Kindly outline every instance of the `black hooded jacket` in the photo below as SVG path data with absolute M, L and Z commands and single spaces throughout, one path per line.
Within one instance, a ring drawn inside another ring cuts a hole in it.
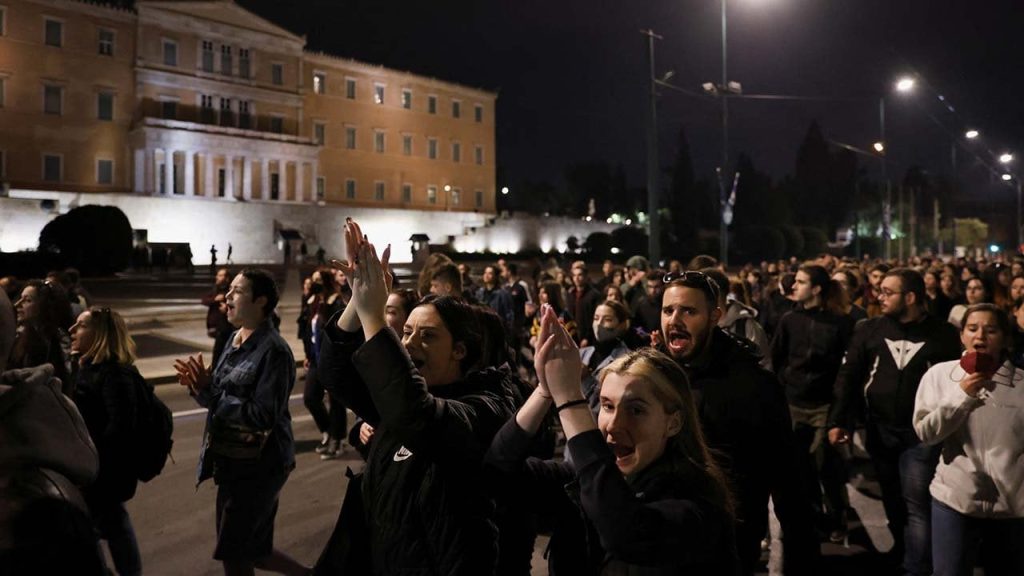
M 812 509 L 805 499 L 787 402 L 783 390 L 774 374 L 760 366 L 756 349 L 751 342 L 737 338 L 717 327 L 712 332 L 708 354 L 697 363 L 682 366 L 689 376 L 706 442 L 714 450 L 731 481 L 737 503 L 737 545 L 744 572 L 751 573 L 760 555 L 760 543 L 767 529 L 768 498 L 772 497 L 775 512 L 786 535 L 785 574 L 812 574 L 820 552 L 814 531 Z
M 458 383 L 428 388 L 395 333 L 387 327 L 363 344 L 361 334 L 346 333 L 338 329 L 336 316 L 325 327 L 320 369 L 326 387 L 375 429 L 361 486 L 373 574 L 481 576 L 494 573 L 498 550 L 493 503 L 483 476 L 483 458 L 496 431 L 514 414 L 516 392 L 501 370 L 488 370 L 472 373 Z

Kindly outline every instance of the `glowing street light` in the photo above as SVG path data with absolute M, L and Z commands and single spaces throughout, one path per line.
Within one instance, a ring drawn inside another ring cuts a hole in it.
M 1004 153 L 999 157 L 999 161 L 1004 164 L 1007 164 L 1013 161 L 1014 158 L 1012 154 L 1008 153 Z
M 501 192 L 502 195 L 508 195 L 510 190 L 509 189 L 506 185 L 505 187 L 502 187 Z
M 884 153 L 885 149 L 885 146 L 883 142 L 879 141 L 873 144 L 873 147 L 876 152 L 881 153 L 879 154 Z
M 1002 177 L 1001 175 L 1002 180 L 1007 182 L 1011 181 L 1013 177 L 1012 176 L 1011 174 L 1002 174 Z
M 978 137 L 980 133 L 976 130 L 971 129 L 973 130 L 969 130 L 965 133 L 965 137 L 968 139 L 974 139 Z
M 908 92 L 914 89 L 916 82 L 914 78 L 909 77 L 905 77 L 898 80 L 896 87 L 897 91 L 902 92 Z

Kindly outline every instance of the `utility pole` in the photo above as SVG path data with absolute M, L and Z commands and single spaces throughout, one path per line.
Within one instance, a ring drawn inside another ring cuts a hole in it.
M 885 97 L 879 98 L 879 121 L 881 142 L 883 147 L 880 154 L 882 182 L 884 187 L 883 222 L 884 259 L 887 261 L 891 258 L 891 234 L 890 230 L 892 197 L 891 188 L 887 174 L 887 165 L 885 155 L 888 149 L 888 143 L 885 139 Z
M 725 219 L 725 209 L 728 198 L 725 187 L 728 179 L 728 101 L 727 48 L 727 0 L 721 0 L 721 28 L 722 50 L 722 75 L 720 88 L 722 131 L 721 163 L 719 176 L 720 200 L 720 261 L 724 267 L 728 265 L 728 228 Z
M 652 29 L 640 30 L 643 35 L 647 36 L 649 69 L 649 113 L 647 131 L 647 172 L 649 257 L 653 267 L 660 266 L 660 251 L 659 190 L 658 176 L 659 162 L 657 124 L 657 100 L 654 52 L 654 39 L 662 39 L 662 36 L 655 34 Z

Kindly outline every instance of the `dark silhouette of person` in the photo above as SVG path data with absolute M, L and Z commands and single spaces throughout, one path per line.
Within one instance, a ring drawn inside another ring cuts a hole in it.
M 210 268 L 210 275 L 215 274 L 216 270 L 217 258 L 217 250 L 215 245 L 211 245 L 210 252 L 211 257 Z

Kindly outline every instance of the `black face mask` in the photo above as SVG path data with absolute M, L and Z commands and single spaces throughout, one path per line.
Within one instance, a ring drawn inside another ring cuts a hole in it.
M 311 286 L 311 293 L 314 294 L 320 294 L 324 292 L 324 285 L 319 283 L 313 283 Z

